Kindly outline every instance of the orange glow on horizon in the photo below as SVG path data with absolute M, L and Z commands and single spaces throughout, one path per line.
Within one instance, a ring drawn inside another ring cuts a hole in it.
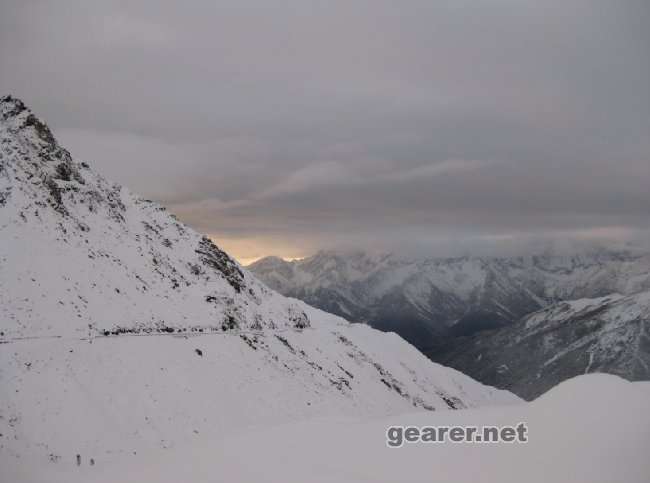
M 279 241 L 256 238 L 233 238 L 223 237 L 216 235 L 210 235 L 210 239 L 218 246 L 244 266 L 248 265 L 267 256 L 276 256 L 285 260 L 290 261 L 305 258 L 305 254 L 300 252 L 296 247 L 287 246 L 286 244 Z

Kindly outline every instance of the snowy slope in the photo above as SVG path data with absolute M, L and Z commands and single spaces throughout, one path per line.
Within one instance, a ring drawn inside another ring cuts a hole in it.
M 1 105 L 3 120 L 1 135 L 0 186 L 1 199 L 0 226 L 3 242 L 0 248 L 0 298 L 5 336 L 11 338 L 56 335 L 87 336 L 120 329 L 164 331 L 173 328 L 221 330 L 222 325 L 247 327 L 293 327 L 308 324 L 299 305 L 267 289 L 210 241 L 180 223 L 161 206 L 133 195 L 120 186 L 109 183 L 83 163 L 73 163 L 68 152 L 58 146 L 48 130 L 17 101 L 4 101 Z
M 428 350 L 443 336 L 467 335 L 480 330 L 508 325 L 526 315 L 559 300 L 604 296 L 613 293 L 631 294 L 650 289 L 650 255 L 604 250 L 568 256 L 550 255 L 509 257 L 409 258 L 393 254 L 375 255 L 359 252 L 324 251 L 306 259 L 288 262 L 272 256 L 249 265 L 250 270 L 269 286 L 286 295 L 302 299 L 312 305 L 353 320 L 364 321 L 377 328 L 395 331 L 420 348 Z
M 200 436 L 188 447 L 152 451 L 137 457 L 123 457 L 89 466 L 85 458 L 79 468 L 59 465 L 38 469 L 43 481 L 67 483 L 104 483 L 122 481 L 173 483 L 184 481 L 203 483 L 218 481 L 233 483 L 307 482 L 312 483 L 429 483 L 433 481 L 461 483 L 610 483 L 614 482 L 647 483 L 650 472 L 647 450 L 650 445 L 650 383 L 630 383 L 614 376 L 588 375 L 567 381 L 531 404 L 450 412 L 416 413 L 386 418 L 357 420 L 330 418 L 266 427 L 255 427 L 233 437 L 223 435 L 213 438 Z M 397 449 L 387 448 L 385 441 L 386 428 L 392 425 L 437 426 L 448 425 L 515 425 L 523 421 L 528 425 L 529 442 L 524 444 L 407 444 Z M 11 481 L 20 481 L 24 475 L 17 475 Z
M 444 362 L 486 383 L 509 389 L 525 398 L 535 397 L 567 378 L 584 373 L 603 372 L 620 375 L 630 380 L 650 380 L 650 291 L 632 295 L 624 296 L 615 294 L 605 297 L 562 302 L 535 313 L 508 327 L 477 335 L 457 345 L 441 358 Z
M 354 325 L 270 290 L 211 242 L 178 221 L 163 208 L 105 180 L 85 163 L 76 162 L 57 143 L 49 129 L 15 98 L 0 99 L 0 397 L 0 471 L 30 471 L 36 467 L 72 464 L 76 453 L 99 464 L 118 456 L 133 456 L 148 448 L 170 448 L 202 435 L 217 435 L 255 424 L 274 424 L 321 415 L 387 415 L 417 408 L 427 410 L 470 407 L 519 401 L 513 394 L 486 387 L 454 370 L 433 364 L 399 337 Z

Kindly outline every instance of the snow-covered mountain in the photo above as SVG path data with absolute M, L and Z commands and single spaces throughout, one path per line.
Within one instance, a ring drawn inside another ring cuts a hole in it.
M 650 255 L 630 252 L 601 250 L 575 255 L 547 255 L 508 257 L 410 258 L 393 254 L 373 255 L 361 252 L 322 251 L 309 258 L 289 262 L 270 256 L 247 267 L 270 287 L 286 295 L 301 299 L 312 305 L 355 321 L 363 321 L 376 328 L 396 332 L 422 350 L 430 351 L 449 336 L 469 335 L 480 330 L 509 325 L 524 316 L 558 301 L 603 296 L 613 293 L 631 294 L 650 289 Z
M 433 363 L 394 334 L 384 334 L 362 325 L 355 325 L 270 290 L 206 238 L 176 220 L 166 209 L 100 177 L 87 163 L 74 161 L 66 150 L 59 146 L 49 129 L 16 98 L 3 97 L 0 102 L 0 469 L 27 473 L 40 465 L 105 464 L 116 456 L 136 458 L 140 451 L 151 447 L 170 448 L 202 435 L 223 434 L 253 425 L 294 421 L 312 416 L 388 415 L 416 408 L 427 410 L 470 407 L 518 401 L 512 394 L 485 386 L 456 371 Z
M 650 291 L 624 297 L 616 294 L 599 298 L 561 302 L 530 315 L 510 326 L 476 335 L 454 345 L 450 353 L 440 355 L 442 361 L 486 383 L 508 389 L 527 399 L 535 398 L 565 379 L 581 374 L 601 372 L 619 375 L 629 380 L 650 380 Z

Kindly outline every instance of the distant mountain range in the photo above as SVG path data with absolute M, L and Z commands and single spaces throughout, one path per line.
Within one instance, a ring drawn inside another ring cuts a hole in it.
M 512 337 L 512 349 L 504 350 L 498 359 L 502 364 L 518 360 L 516 330 L 523 318 L 536 311 L 551 322 L 558 302 L 609 296 L 613 294 L 630 295 L 650 290 L 650 255 L 631 251 L 596 250 L 585 253 L 570 255 L 545 255 L 506 257 L 411 258 L 391 254 L 369 254 L 362 252 L 322 251 L 309 258 L 290 262 L 274 257 L 264 258 L 247 267 L 273 289 L 354 321 L 360 321 L 378 329 L 396 332 L 434 360 L 441 360 L 483 381 L 512 389 L 522 395 L 529 396 L 540 393 L 534 389 L 523 389 L 527 382 L 501 376 L 483 354 L 483 361 L 470 364 L 461 352 L 469 337 L 477 347 L 484 336 L 499 328 L 497 339 Z M 642 365 L 633 369 L 621 361 L 632 356 L 620 353 L 621 360 L 608 359 L 587 369 L 609 371 L 635 379 L 650 379 L 650 373 Z M 564 333 L 552 350 L 561 351 L 578 342 L 577 336 L 583 329 L 577 327 L 576 332 Z M 566 369 L 566 374 L 583 373 L 587 366 L 575 366 L 573 370 Z M 518 372 L 520 378 L 536 377 L 537 371 L 530 372 Z M 643 341 L 643 329 L 648 323 L 647 317 L 641 321 L 639 336 Z M 593 319 L 571 319 L 580 325 Z M 627 305 L 636 306 L 638 299 L 630 298 Z M 649 349 L 641 342 L 641 354 Z M 537 387 L 547 387 L 543 382 Z
M 559 301 L 604 296 L 613 293 L 630 294 L 650 289 L 650 255 L 603 250 L 585 254 L 566 256 L 545 255 L 521 257 L 406 258 L 392 254 L 372 255 L 361 252 L 348 253 L 323 250 L 310 258 L 294 261 L 285 261 L 276 257 L 266 257 L 247 267 L 270 287 L 285 295 L 301 299 L 312 305 L 354 321 L 364 322 L 376 328 L 397 332 L 419 348 L 428 348 L 442 336 L 470 335 L 477 331 L 509 325 L 524 316 Z

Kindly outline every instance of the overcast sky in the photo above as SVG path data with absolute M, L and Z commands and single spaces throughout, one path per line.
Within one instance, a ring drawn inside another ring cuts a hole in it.
M 243 261 L 272 253 L 290 257 L 306 255 L 318 248 L 344 245 L 382 249 L 434 250 L 443 246 L 465 247 L 546 239 L 610 239 L 644 238 L 650 226 L 650 1 L 528 0 L 382 1 L 235 0 L 119 2 L 0 0 L 0 92 L 19 96 L 52 127 L 62 144 L 105 174 L 137 192 L 165 203 L 183 220 L 211 235 Z

